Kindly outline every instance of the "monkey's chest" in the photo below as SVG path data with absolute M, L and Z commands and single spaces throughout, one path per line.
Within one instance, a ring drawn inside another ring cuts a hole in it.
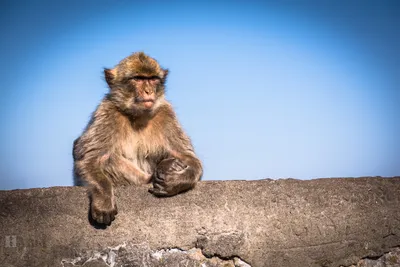
M 141 169 L 147 172 L 151 172 L 151 171 L 166 154 L 166 147 L 162 140 L 162 136 L 156 134 L 150 135 L 146 135 L 146 132 L 141 134 L 131 134 L 125 139 L 120 148 L 123 156 L 124 157 L 129 160 Z

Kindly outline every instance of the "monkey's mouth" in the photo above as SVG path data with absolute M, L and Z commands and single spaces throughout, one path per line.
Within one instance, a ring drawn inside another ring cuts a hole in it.
M 151 108 L 154 104 L 155 100 L 154 102 L 154 99 L 137 99 L 137 102 L 144 105 L 144 107 L 149 108 Z

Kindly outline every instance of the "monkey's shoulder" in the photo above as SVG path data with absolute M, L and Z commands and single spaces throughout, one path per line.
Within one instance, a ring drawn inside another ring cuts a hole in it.
M 168 127 L 172 127 L 176 125 L 178 123 L 176 115 L 174 110 L 172 106 L 169 102 L 165 101 L 164 101 L 163 105 L 160 106 L 157 111 L 152 120 L 154 124 L 164 128 Z

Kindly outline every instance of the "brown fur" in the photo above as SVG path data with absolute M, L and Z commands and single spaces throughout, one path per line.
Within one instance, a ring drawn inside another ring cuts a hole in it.
M 87 185 L 91 196 L 91 216 L 98 223 L 110 224 L 117 212 L 113 191 L 114 186 L 126 184 L 144 184 L 152 182 L 154 187 L 149 191 L 157 196 L 171 196 L 192 188 L 202 175 L 202 166 L 195 154 L 190 140 L 179 125 L 171 105 L 164 99 L 165 83 L 168 71 L 161 68 L 157 61 L 139 51 L 124 59 L 113 69 L 105 69 L 105 78 L 110 88 L 110 92 L 106 95 L 97 108 L 82 135 L 74 141 L 74 146 L 73 150 L 75 175 Z

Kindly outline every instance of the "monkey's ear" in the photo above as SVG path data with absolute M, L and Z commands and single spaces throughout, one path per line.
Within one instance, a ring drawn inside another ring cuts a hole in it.
M 163 69 L 162 72 L 163 70 L 163 74 L 162 81 L 165 82 L 168 75 L 169 71 L 168 69 Z
M 104 73 L 107 84 L 110 86 L 112 85 L 115 77 L 115 69 L 110 69 L 104 68 Z

